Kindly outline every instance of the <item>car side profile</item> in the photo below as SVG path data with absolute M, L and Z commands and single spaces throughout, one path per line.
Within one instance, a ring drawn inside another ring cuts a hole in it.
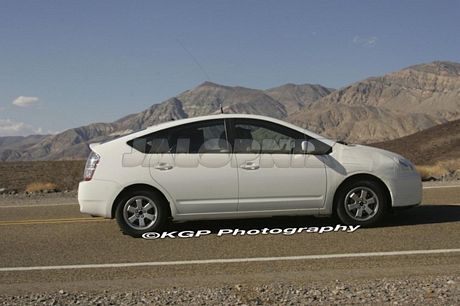
M 342 223 L 366 226 L 377 225 L 389 210 L 399 207 L 415 206 L 421 203 L 422 186 L 420 177 L 411 162 L 397 154 L 368 146 L 347 144 L 327 139 L 307 130 L 283 121 L 263 116 L 235 114 L 219 114 L 178 120 L 159 124 L 138 132 L 103 143 L 90 145 L 91 153 L 85 166 L 84 179 L 79 185 L 78 198 L 81 212 L 97 216 L 116 219 L 123 233 L 137 237 L 146 232 L 161 230 L 167 220 L 175 221 L 305 215 L 336 215 Z

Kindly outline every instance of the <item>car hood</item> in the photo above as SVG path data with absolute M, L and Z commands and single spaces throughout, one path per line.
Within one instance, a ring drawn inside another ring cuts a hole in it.
M 380 170 L 385 173 L 395 171 L 398 159 L 406 159 L 398 154 L 382 149 L 369 146 L 361 145 L 346 144 L 336 143 L 333 148 L 332 152 L 330 156 L 335 162 L 336 167 L 339 163 L 345 173 L 359 172 L 361 171 L 368 172 L 372 172 Z
M 369 154 L 371 155 L 375 155 L 375 154 L 384 156 L 390 158 L 401 158 L 405 159 L 404 157 L 396 153 L 390 151 L 375 147 L 363 145 L 353 144 L 344 144 L 336 143 L 336 145 L 341 146 L 342 150 L 346 151 L 350 153 L 356 154 L 360 156 L 364 154 L 365 155 Z

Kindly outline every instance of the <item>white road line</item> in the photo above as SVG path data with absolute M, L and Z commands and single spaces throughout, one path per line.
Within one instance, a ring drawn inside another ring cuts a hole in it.
M 423 189 L 433 189 L 448 188 L 460 188 L 460 185 L 447 185 L 445 186 L 423 186 Z
M 406 255 L 421 255 L 434 254 L 455 253 L 460 252 L 460 249 L 435 249 L 431 250 L 413 250 L 401 251 L 379 252 L 357 253 L 334 254 L 318 255 L 291 256 L 277 257 L 234 258 L 226 259 L 211 259 L 197 260 L 175 261 L 146 262 L 128 263 L 89 264 L 71 265 L 43 266 L 19 267 L 6 267 L 0 268 L 0 272 L 15 272 L 22 271 L 45 270 L 81 269 L 104 268 L 122 268 L 129 267 L 152 266 L 165 266 L 188 265 L 214 264 L 235 263 L 259 262 L 280 261 L 311 260 L 322 259 L 350 258 L 361 257 L 401 256 Z

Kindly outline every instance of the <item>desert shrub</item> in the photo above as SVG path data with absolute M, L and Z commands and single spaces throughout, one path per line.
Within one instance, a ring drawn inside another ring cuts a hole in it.
M 428 180 L 433 178 L 438 179 L 448 176 L 450 174 L 460 170 L 460 160 L 450 160 L 446 161 L 438 162 L 434 164 L 430 165 L 417 165 L 416 168 L 420 174 L 423 180 Z
M 57 189 L 57 185 L 53 183 L 47 182 L 46 183 L 40 182 L 35 182 L 27 185 L 26 190 L 26 192 L 40 192 L 46 190 L 55 190 Z

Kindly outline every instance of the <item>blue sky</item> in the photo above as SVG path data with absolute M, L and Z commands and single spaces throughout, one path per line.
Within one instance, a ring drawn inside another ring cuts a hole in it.
M 0 5 L 0 135 L 24 135 L 37 132 L 55 132 L 94 122 L 109 122 L 127 114 L 140 111 L 205 81 L 208 74 L 211 82 L 265 89 L 287 83 L 315 83 L 337 88 L 370 76 L 376 76 L 414 64 L 439 60 L 460 61 L 460 1 L 178 1 L 4 1 Z M 192 56 L 200 63 L 205 72 L 196 64 Z

